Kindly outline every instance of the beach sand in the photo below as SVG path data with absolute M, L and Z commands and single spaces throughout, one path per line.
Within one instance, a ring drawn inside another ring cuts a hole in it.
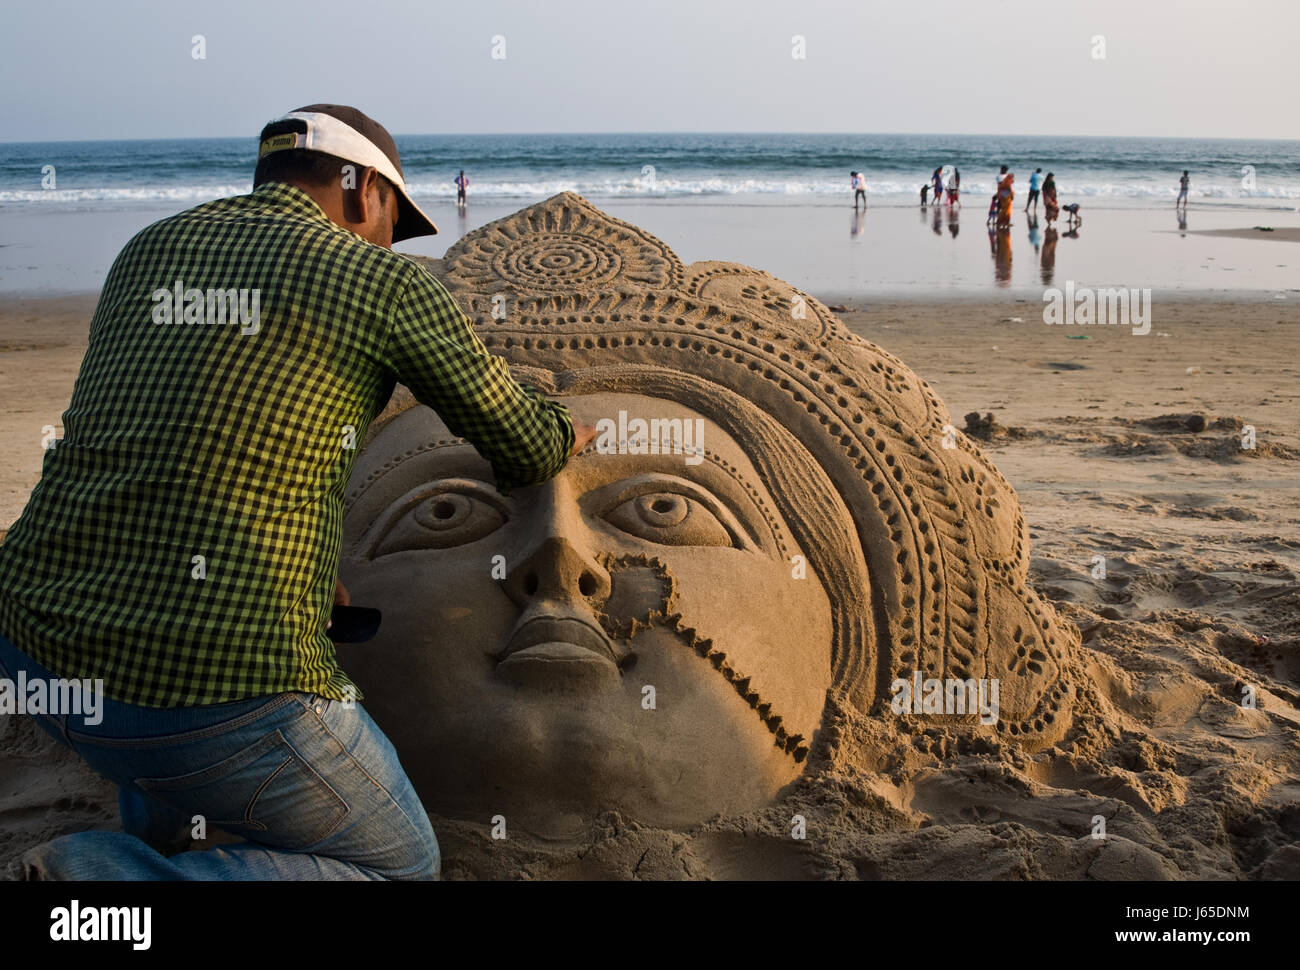
M 894 353 L 934 386 L 958 426 L 974 435 L 1017 490 L 1033 537 L 1031 580 L 1079 630 L 1100 706 L 1064 743 L 1033 757 L 993 743 L 958 753 L 940 737 L 917 736 L 879 763 L 824 763 L 778 807 L 685 832 L 654 831 L 612 816 L 590 846 L 530 848 L 493 842 L 484 826 L 435 819 L 447 877 L 1081 879 L 1300 878 L 1300 366 L 1294 357 L 1300 309 L 1294 302 L 1156 302 L 1149 335 L 1135 336 L 1128 328 L 1045 326 L 1041 301 L 863 302 L 823 295 L 852 330 Z M 0 299 L 0 439 L 11 458 L 0 477 L 0 527 L 16 518 L 40 472 L 42 426 L 59 424 L 84 349 L 92 296 L 42 300 Z M 66 832 L 117 826 L 115 791 L 23 718 L 0 718 L 0 874 L 17 875 L 16 858 L 28 847 Z M 792 811 L 808 817 L 808 839 L 797 844 L 788 837 Z M 846 714 L 832 729 L 871 732 L 872 725 Z M 1105 818 L 1106 839 L 1092 838 L 1095 816 Z M 1252 688 L 1258 707 L 1242 706 L 1243 688 Z M 1254 449 L 1241 445 L 1254 428 Z
M 1292 242 L 1300 242 L 1300 228 L 1292 227 L 1267 227 L 1255 226 L 1247 228 L 1205 230 L 1190 230 L 1197 235 L 1216 236 L 1228 238 L 1243 239 L 1263 239 Z

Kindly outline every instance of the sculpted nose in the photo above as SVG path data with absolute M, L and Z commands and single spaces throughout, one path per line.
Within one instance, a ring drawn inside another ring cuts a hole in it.
M 523 610 L 545 602 L 571 605 L 583 604 L 593 612 L 601 611 L 609 596 L 611 587 L 610 574 L 597 559 L 588 542 L 589 533 L 575 502 L 562 481 L 557 479 L 543 485 L 530 540 L 517 562 L 507 564 L 507 575 L 502 584 L 509 597 Z
M 552 534 L 542 539 L 507 575 L 503 585 L 508 595 L 521 609 L 548 601 L 560 604 L 584 603 L 594 612 L 601 610 L 609 596 L 611 583 L 607 570 L 591 555 L 581 551 L 566 537 Z

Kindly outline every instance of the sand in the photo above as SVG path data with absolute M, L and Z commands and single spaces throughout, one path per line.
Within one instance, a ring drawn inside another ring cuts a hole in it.
M 20 515 L 31 490 L 39 479 L 44 452 L 42 443 L 49 425 L 61 436 L 61 414 L 67 406 L 81 358 L 85 352 L 90 319 L 96 302 L 92 295 L 41 298 L 0 297 L 0 393 L 4 416 L 0 424 L 0 445 L 9 457 L 0 484 L 0 534 Z
M 1147 337 L 1114 327 L 1045 327 L 1040 302 L 858 303 L 825 294 L 851 329 L 895 354 L 931 383 L 952 414 L 993 415 L 969 426 L 1019 495 L 1032 537 L 1031 581 L 1081 633 L 1089 673 L 1101 703 L 1068 741 L 1032 756 L 994 743 L 957 750 L 941 732 L 916 736 L 871 763 L 851 758 L 821 766 L 776 807 L 683 832 L 647 828 L 611 815 L 588 845 L 527 849 L 491 841 L 486 826 L 434 821 L 444 849 L 445 877 L 1187 879 L 1300 878 L 1300 407 L 1294 347 L 1300 311 L 1293 303 L 1159 302 Z M 0 431 L 12 457 L 0 479 L 0 524 L 13 520 L 39 474 L 42 425 L 59 423 L 83 351 L 92 298 L 0 302 Z M 66 832 L 117 825 L 114 791 L 22 717 L 0 719 L 0 871 L 14 876 L 16 856 L 31 845 Z M 879 727 L 845 710 L 830 728 L 872 737 Z M 790 839 L 791 814 L 807 818 L 808 839 Z M 1254 687 L 1259 709 L 1242 708 L 1242 686 Z M 1256 429 L 1254 450 L 1239 447 L 1246 424 Z M 1091 838 L 1096 816 L 1105 818 L 1106 839 Z M 1093 577 L 1097 556 L 1105 557 L 1105 579 Z
M 1216 236 L 1225 238 L 1244 239 L 1254 239 L 1295 242 L 1300 242 L 1300 228 L 1290 227 L 1255 226 L 1247 228 L 1204 230 L 1189 230 L 1195 235 Z

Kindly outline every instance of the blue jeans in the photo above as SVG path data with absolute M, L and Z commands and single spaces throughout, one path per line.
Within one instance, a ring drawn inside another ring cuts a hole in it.
M 25 873 L 44 879 L 95 880 L 438 879 L 441 856 L 432 826 L 391 744 L 360 706 L 305 693 L 282 693 L 217 705 L 163 709 L 124 704 L 99 696 L 99 717 L 66 713 L 34 715 L 41 727 L 118 785 L 124 832 L 92 831 L 67 835 L 30 850 L 22 859 Z M 57 677 L 0 636 L 0 676 L 15 682 L 23 670 L 28 681 Z M 200 827 L 200 822 L 247 840 L 166 857 L 153 846 L 175 846 Z

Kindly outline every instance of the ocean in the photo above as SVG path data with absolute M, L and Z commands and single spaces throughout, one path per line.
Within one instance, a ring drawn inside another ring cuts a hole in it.
M 1089 208 L 1165 206 L 1175 198 L 1181 170 L 1190 170 L 1192 204 L 1300 212 L 1300 141 L 944 135 L 685 134 L 409 135 L 396 137 L 409 187 L 417 200 L 452 199 L 454 176 L 463 167 L 471 181 L 470 197 L 519 207 L 568 189 L 593 200 L 705 200 L 742 204 L 837 205 L 850 197 L 849 170 L 865 172 L 868 196 L 879 204 L 910 204 L 935 167 L 959 168 L 964 196 L 991 196 L 998 165 L 1009 164 L 1022 192 L 1034 168 L 1055 172 L 1061 200 L 1086 201 Z M 99 210 L 140 206 L 177 208 L 250 190 L 257 142 L 250 138 L 30 143 L 0 143 L 0 207 Z
M 758 267 L 816 295 L 840 298 L 995 296 L 1009 290 L 1033 300 L 1055 281 L 1151 288 L 1162 294 L 1231 294 L 1296 300 L 1300 249 L 1294 243 L 1206 237 L 1202 231 L 1300 227 L 1300 141 L 882 135 L 708 134 L 397 136 L 410 191 L 441 229 L 437 235 L 402 241 L 399 251 L 438 258 L 468 231 L 566 190 L 577 192 L 612 216 L 643 228 L 672 247 L 683 260 L 724 259 Z M 256 143 L 250 138 L 0 144 L 0 294 L 97 291 L 121 246 L 145 225 L 201 202 L 250 191 Z M 1061 204 L 1081 203 L 1083 227 L 1051 229 L 1022 214 L 1029 173 L 1039 167 L 1056 174 Z M 985 233 L 985 214 L 1000 164 L 1016 172 L 1017 212 L 1009 238 Z M 939 165 L 961 169 L 963 209 L 935 206 L 919 210 L 918 189 Z M 866 174 L 869 209 L 853 208 L 849 170 Z M 1191 172 L 1190 206 L 1175 212 L 1178 178 L 1184 168 Z M 470 180 L 468 207 L 456 207 L 453 178 L 463 167 Z

